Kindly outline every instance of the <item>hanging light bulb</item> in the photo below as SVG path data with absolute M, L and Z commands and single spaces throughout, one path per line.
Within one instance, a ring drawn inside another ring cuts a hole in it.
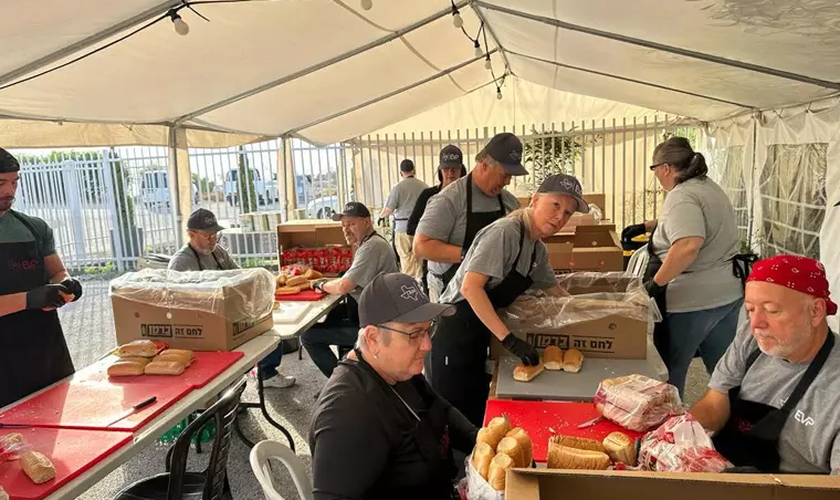
M 184 36 L 188 34 L 190 29 L 188 25 L 174 9 L 169 12 L 169 16 L 172 21 L 175 30 L 179 35 Z
M 486 69 L 490 70 L 492 66 L 489 52 L 486 56 L 485 62 L 484 65 L 485 69 Z
M 373 3 L 372 0 L 361 0 L 361 8 L 364 10 L 369 10 L 373 7 Z
M 500 87 L 497 87 L 497 92 L 496 96 L 497 100 L 502 100 L 503 96 Z
M 452 14 L 453 16 L 453 24 L 455 28 L 460 29 L 462 28 L 463 24 L 463 20 L 457 8 L 453 8 Z
M 481 57 L 484 53 L 478 40 L 474 40 L 475 56 L 477 57 Z

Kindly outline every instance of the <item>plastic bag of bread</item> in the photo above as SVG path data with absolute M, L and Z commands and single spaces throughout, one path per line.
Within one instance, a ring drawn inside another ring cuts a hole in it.
M 15 432 L 0 436 L 0 462 L 17 460 L 19 456 L 30 450 L 31 447 L 22 434 Z
M 504 487 L 500 490 L 495 489 L 473 464 L 474 460 L 472 456 L 476 454 L 476 449 L 473 454 L 468 457 L 465 465 L 466 475 L 459 485 L 459 489 L 466 495 L 461 497 L 468 500 L 504 500 Z M 498 462 L 493 468 L 495 478 L 504 477 Z M 490 456 L 486 463 L 487 466 L 486 473 L 489 478 L 491 464 L 496 457 L 495 454 Z
M 669 419 L 657 429 L 646 434 L 642 439 L 639 452 L 639 465 L 642 470 L 676 472 L 702 472 L 719 473 L 733 465 L 715 450 L 712 441 L 703 428 L 689 413 Z
M 642 432 L 646 431 L 661 424 L 671 416 L 683 413 L 677 388 L 664 382 L 659 381 L 640 375 L 630 375 L 628 376 L 606 379 L 601 382 L 593 400 L 599 413 L 605 418 L 627 429 Z

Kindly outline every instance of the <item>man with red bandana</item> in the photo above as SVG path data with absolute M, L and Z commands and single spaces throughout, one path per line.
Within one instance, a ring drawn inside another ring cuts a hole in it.
M 804 257 L 780 255 L 757 262 L 746 283 L 745 306 L 749 319 L 717 365 L 712 375 L 707 394 L 689 410 L 707 430 L 714 432 L 714 443 L 718 451 L 737 467 L 766 472 L 825 474 L 840 474 L 840 348 L 837 337 L 828 327 L 826 317 L 837 313 L 837 305 L 831 301 L 824 268 L 820 262 Z

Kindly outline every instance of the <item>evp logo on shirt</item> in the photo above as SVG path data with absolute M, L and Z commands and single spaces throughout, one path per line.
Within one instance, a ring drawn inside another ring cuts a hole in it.
M 794 413 L 794 420 L 806 426 L 814 426 L 815 422 L 814 418 L 808 416 L 801 410 L 797 409 Z M 783 406 L 787 403 L 787 398 L 780 398 L 781 405 Z

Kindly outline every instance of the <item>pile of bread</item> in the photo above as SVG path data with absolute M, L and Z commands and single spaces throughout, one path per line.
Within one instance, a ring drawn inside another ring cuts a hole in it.
M 532 442 L 527 433 L 521 428 L 511 428 L 511 424 L 506 417 L 496 417 L 478 431 L 475 448 L 472 454 L 472 465 L 481 476 L 495 491 L 505 491 L 506 470 L 516 467 L 530 467 L 532 463 Z
M 515 380 L 522 382 L 529 382 L 541 374 L 546 370 L 553 371 L 562 371 L 576 373 L 580 371 L 584 357 L 582 353 L 577 349 L 572 348 L 564 352 L 560 347 L 554 345 L 544 348 L 543 357 L 540 364 L 532 366 L 527 366 L 519 363 L 514 369 L 513 376 Z
M 678 390 L 673 385 L 638 374 L 606 379 L 601 382 L 593 400 L 597 411 L 605 418 L 627 429 L 640 432 L 644 432 L 660 425 L 671 416 L 683 413 Z
M 296 294 L 308 289 L 312 289 L 312 286 L 316 280 L 323 278 L 323 274 L 310 268 L 301 275 L 294 275 L 281 271 L 276 280 L 275 295 L 291 295 Z
M 559 435 L 552 436 L 549 440 L 548 446 L 547 469 L 572 469 L 605 470 L 610 466 L 611 462 L 617 464 L 621 463 L 632 467 L 636 465 L 637 459 L 637 451 L 635 441 L 625 434 L 620 432 L 613 432 L 601 441 L 593 439 Z
M 56 469 L 50 459 L 43 454 L 32 449 L 20 433 L 13 433 L 0 437 L 0 449 L 5 450 L 21 450 L 21 453 L 10 453 L 10 455 L 15 456 L 18 461 L 21 468 L 34 484 L 42 484 L 55 478 L 56 474 Z M 0 487 L 0 500 L 5 493 Z M 8 499 L 8 495 L 4 498 Z
M 117 354 L 119 359 L 108 367 L 107 372 L 109 377 L 121 377 L 147 375 L 168 375 L 173 376 L 182 374 L 185 370 L 194 360 L 194 354 L 191 350 L 173 349 L 160 349 L 159 345 L 147 340 L 137 340 L 119 347 Z

